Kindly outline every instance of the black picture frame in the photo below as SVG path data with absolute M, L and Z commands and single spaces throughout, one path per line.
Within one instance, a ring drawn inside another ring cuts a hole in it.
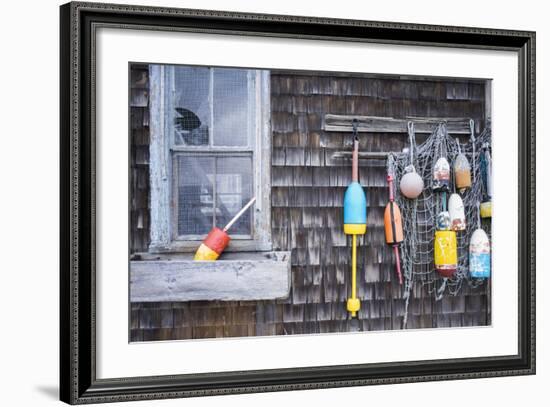
M 214 11 L 73 2 L 60 6 L 60 150 L 61 155 L 60 176 L 61 189 L 60 196 L 60 397 L 62 401 L 72 404 L 91 403 L 320 388 L 535 374 L 535 32 L 448 26 L 442 26 Z M 519 178 L 518 272 L 519 276 L 519 352 L 514 355 L 455 359 L 330 366 L 180 375 L 103 379 L 96 379 L 95 306 L 95 140 L 94 129 L 95 97 L 95 58 L 92 40 L 97 27 L 106 25 L 133 29 L 187 31 L 257 36 L 368 42 L 409 45 L 517 51 L 519 62 L 519 136 L 518 140 Z

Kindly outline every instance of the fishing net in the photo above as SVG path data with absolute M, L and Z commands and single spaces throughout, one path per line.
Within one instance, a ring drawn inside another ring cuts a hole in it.
M 445 295 L 457 295 L 465 283 L 474 290 L 484 283 L 483 279 L 472 278 L 469 273 L 469 246 L 470 238 L 475 229 L 482 227 L 490 238 L 490 219 L 481 223 L 479 215 L 479 205 L 487 195 L 486 186 L 482 180 L 487 170 L 487 164 L 481 147 L 491 146 L 491 132 L 489 122 L 481 133 L 475 137 L 472 120 L 470 124 L 471 133 L 470 137 L 462 137 L 462 142 L 448 134 L 446 122 L 439 123 L 433 132 L 424 142 L 417 144 L 414 132 L 414 124 L 409 122 L 409 136 L 410 148 L 400 153 L 391 153 L 387 161 L 388 171 L 396 180 L 395 187 L 395 200 L 401 209 L 404 235 L 404 240 L 400 247 L 404 280 L 404 295 L 406 303 L 404 326 L 407 322 L 407 312 L 412 290 L 416 284 L 426 285 L 437 301 Z M 441 157 L 445 157 L 452 167 L 460 152 L 466 156 L 471 167 L 472 182 L 471 187 L 464 190 L 460 195 L 463 201 L 467 229 L 457 232 L 458 270 L 451 278 L 443 278 L 436 272 L 434 264 L 434 242 L 437 214 L 444 210 L 444 200 L 448 200 L 450 194 L 456 192 L 454 173 L 452 169 L 449 190 L 446 194 L 432 191 L 434 163 Z M 399 182 L 411 163 L 424 182 L 423 193 L 416 199 L 408 199 L 400 193 Z

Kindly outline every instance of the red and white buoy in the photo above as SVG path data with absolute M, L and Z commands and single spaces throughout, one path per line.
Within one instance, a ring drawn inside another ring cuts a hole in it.
M 194 257 L 194 260 L 211 261 L 217 260 L 218 258 L 230 242 L 230 238 L 227 232 L 230 228 L 244 213 L 255 201 L 255 196 L 229 221 L 229 223 L 222 229 L 215 227 L 210 231 L 199 247 Z
M 466 229 L 466 222 L 464 206 L 462 198 L 458 194 L 452 193 L 449 199 L 448 207 L 451 223 L 451 230 L 458 231 L 462 231 Z

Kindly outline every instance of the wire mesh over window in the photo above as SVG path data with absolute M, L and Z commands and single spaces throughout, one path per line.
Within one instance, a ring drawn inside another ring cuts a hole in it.
M 209 145 L 209 130 L 211 118 L 210 97 L 210 88 L 211 76 L 209 68 L 188 67 L 176 67 L 174 71 L 174 136 L 175 144 L 180 145 Z
M 177 155 L 178 174 L 177 187 L 178 193 L 177 197 L 178 231 L 178 236 L 203 236 L 214 226 L 223 228 L 236 213 L 252 198 L 253 185 L 252 160 L 252 155 L 234 156 L 215 155 L 207 156 Z M 251 236 L 252 220 L 251 211 L 247 211 L 232 227 L 231 234 L 236 237 L 240 236 L 247 237 Z
M 249 130 L 249 124 L 248 71 L 240 69 L 213 69 L 213 110 L 214 132 L 213 144 L 217 146 L 247 146 Z
M 213 224 L 214 204 L 214 186 L 213 181 L 215 177 L 215 157 L 178 156 L 178 186 L 177 191 L 178 203 L 177 207 L 178 213 L 178 235 L 204 235 L 211 229 Z
M 233 217 L 252 197 L 252 157 L 221 157 L 217 158 L 216 169 L 216 178 L 217 182 L 216 195 L 216 226 L 223 228 Z M 250 235 L 251 231 L 251 210 L 247 210 L 231 228 L 232 235 Z
M 173 98 L 174 114 L 174 144 L 185 146 L 215 146 L 240 147 L 249 146 L 251 139 L 251 121 L 254 116 L 254 101 L 252 97 L 254 88 L 253 73 L 245 69 L 209 68 L 178 66 L 174 70 Z

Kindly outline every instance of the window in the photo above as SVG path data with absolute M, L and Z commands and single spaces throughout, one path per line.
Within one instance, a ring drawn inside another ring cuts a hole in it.
M 270 250 L 270 143 L 269 120 L 269 75 L 267 71 L 246 69 L 151 65 L 150 69 L 151 97 L 150 102 L 151 124 L 150 158 L 151 194 L 151 238 L 150 251 L 193 251 L 213 226 L 222 228 L 254 195 L 257 199 L 255 206 L 244 214 L 231 228 L 232 243 L 229 250 Z

